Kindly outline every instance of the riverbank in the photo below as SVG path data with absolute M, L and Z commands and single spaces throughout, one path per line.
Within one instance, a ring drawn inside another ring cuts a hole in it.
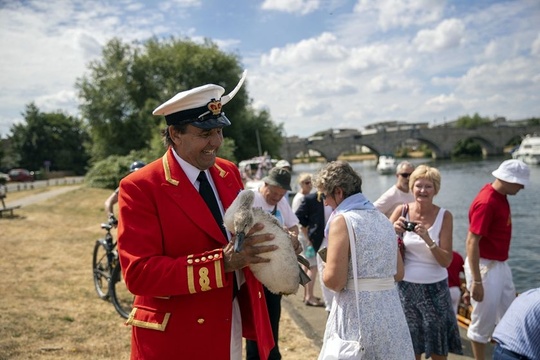
M 338 160 L 341 160 L 349 162 L 360 161 L 376 161 L 378 157 L 374 154 L 370 153 L 369 154 L 365 154 L 343 155 L 338 157 Z M 316 163 L 324 163 L 328 161 L 323 157 L 311 157 L 309 158 L 299 158 L 293 159 L 293 165 L 297 164 Z M 408 158 L 412 158 L 416 159 L 424 157 L 424 152 L 418 151 L 414 152 L 408 152 Z

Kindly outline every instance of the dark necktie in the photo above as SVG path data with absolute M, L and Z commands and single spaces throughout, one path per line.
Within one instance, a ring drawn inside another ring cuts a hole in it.
M 223 226 L 223 220 L 220 209 L 213 190 L 204 171 L 201 171 L 197 179 L 200 183 L 199 188 L 199 192 L 201 196 L 211 211 L 215 220 L 220 227 L 221 231 L 227 239 L 227 236 L 225 230 Z
M 204 171 L 201 171 L 197 179 L 199 182 L 199 192 L 201 196 L 208 206 L 212 213 L 215 219 L 226 239 L 228 238 L 225 229 L 223 225 L 223 221 L 220 209 L 216 199 L 216 197 L 206 175 Z M 233 299 L 237 296 L 238 290 L 236 279 L 236 273 L 237 272 L 233 271 Z

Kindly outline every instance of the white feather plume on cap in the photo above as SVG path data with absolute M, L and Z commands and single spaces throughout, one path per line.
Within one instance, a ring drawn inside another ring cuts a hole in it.
M 227 104 L 237 93 L 243 84 L 247 74 L 247 70 L 244 70 L 241 79 L 234 89 L 226 96 L 222 96 L 225 91 L 223 87 L 213 84 L 208 84 L 178 93 L 173 97 L 159 106 L 153 111 L 153 115 L 164 115 L 168 125 L 183 124 L 190 124 L 200 128 L 207 129 L 226 126 L 230 125 L 230 122 L 225 115 L 222 110 L 223 105 Z

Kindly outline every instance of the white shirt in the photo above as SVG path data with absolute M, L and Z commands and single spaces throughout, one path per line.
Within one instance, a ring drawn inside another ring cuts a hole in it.
M 373 203 L 376 208 L 383 213 L 388 217 L 390 217 L 397 206 L 404 203 L 410 203 L 414 201 L 414 195 L 410 192 L 405 193 L 401 190 L 394 184 Z
M 297 217 L 294 213 L 285 196 L 278 202 L 276 209 L 276 213 L 274 215 L 278 220 L 281 225 L 290 228 L 300 223 Z M 252 207 L 255 208 L 259 207 L 266 211 L 271 213 L 274 209 L 275 205 L 269 205 L 261 194 L 258 189 L 254 190 L 255 194 L 254 202 Z

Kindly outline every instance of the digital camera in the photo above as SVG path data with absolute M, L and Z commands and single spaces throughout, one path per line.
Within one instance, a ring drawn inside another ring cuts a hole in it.
M 414 229 L 417 224 L 418 223 L 414 222 L 405 221 L 404 224 L 404 229 L 407 231 L 414 231 Z

